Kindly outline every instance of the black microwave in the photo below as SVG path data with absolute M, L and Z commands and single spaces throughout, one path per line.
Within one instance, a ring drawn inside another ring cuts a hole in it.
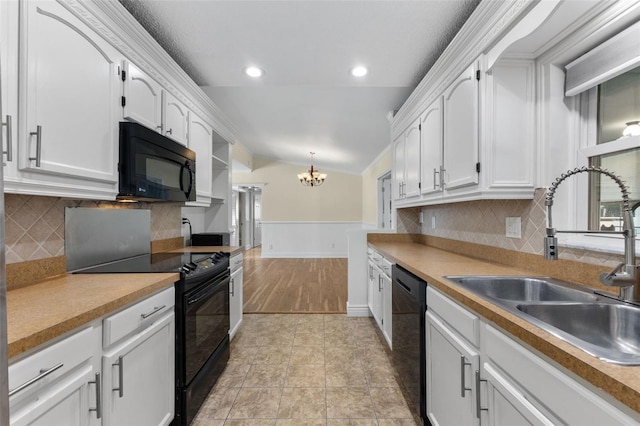
M 119 141 L 119 162 L 118 166 L 119 176 L 119 200 L 170 201 L 182 202 L 196 200 L 196 156 L 195 152 L 176 142 L 154 131 L 134 122 L 120 122 Z

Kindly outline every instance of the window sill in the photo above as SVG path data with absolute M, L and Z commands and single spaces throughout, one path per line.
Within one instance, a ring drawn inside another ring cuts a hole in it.
M 558 245 L 561 247 L 613 254 L 624 255 L 624 237 L 617 235 L 578 234 L 565 234 L 563 235 L 558 235 Z M 636 237 L 636 253 L 640 253 L 639 251 L 640 247 L 638 239 Z

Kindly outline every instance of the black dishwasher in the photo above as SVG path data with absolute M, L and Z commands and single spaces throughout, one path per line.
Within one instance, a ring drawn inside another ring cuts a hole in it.
M 420 416 L 424 424 L 428 424 L 426 413 L 426 348 L 425 325 L 426 301 L 426 282 L 401 267 L 394 265 L 392 269 L 392 327 L 393 345 L 392 358 L 394 367 L 400 379 L 400 386 L 412 412 Z

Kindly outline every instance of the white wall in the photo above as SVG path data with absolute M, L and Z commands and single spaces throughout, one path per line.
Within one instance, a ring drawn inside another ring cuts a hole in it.
M 262 221 L 262 236 L 263 240 L 262 251 L 262 257 L 267 258 L 330 258 L 347 257 L 348 242 L 347 237 L 349 231 L 362 228 L 361 222 L 286 222 Z

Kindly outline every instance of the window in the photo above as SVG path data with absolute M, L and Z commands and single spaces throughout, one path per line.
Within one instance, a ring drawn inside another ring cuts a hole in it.
M 590 164 L 610 170 L 622 178 L 626 183 L 631 194 L 630 202 L 632 207 L 640 202 L 640 135 L 636 134 L 635 127 L 640 119 L 640 66 L 600 84 L 597 89 L 597 117 L 596 146 L 585 150 Z M 622 231 L 621 194 L 617 184 L 608 177 L 590 173 L 589 192 L 589 228 L 596 230 L 609 230 Z M 640 207 L 633 214 L 636 231 L 640 230 Z

